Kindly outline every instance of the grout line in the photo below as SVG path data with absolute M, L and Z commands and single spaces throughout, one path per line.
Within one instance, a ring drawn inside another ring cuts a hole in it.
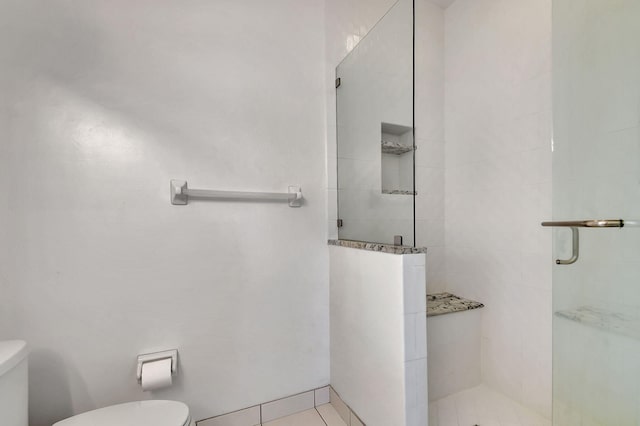
M 317 407 L 314 407 L 314 408 L 318 415 L 325 425 L 326 426 L 328 426 L 328 424 L 322 416 L 320 412 L 317 409 Z

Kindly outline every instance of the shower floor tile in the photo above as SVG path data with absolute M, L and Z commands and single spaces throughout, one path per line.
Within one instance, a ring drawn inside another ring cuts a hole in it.
M 429 403 L 429 426 L 551 426 L 551 421 L 513 400 L 484 386 L 484 384 L 476 387 L 454 394 L 433 402 Z

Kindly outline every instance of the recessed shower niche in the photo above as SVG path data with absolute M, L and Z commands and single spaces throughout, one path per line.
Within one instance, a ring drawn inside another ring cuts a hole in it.
M 392 244 L 401 236 L 403 245 L 415 246 L 414 205 L 415 190 L 414 167 L 414 131 L 413 112 L 414 108 L 413 63 L 413 10 L 412 1 L 398 1 L 336 68 L 338 195 L 338 235 L 340 239 Z
M 382 193 L 392 195 L 415 195 L 413 173 L 413 151 L 415 150 L 413 138 L 413 129 L 409 127 L 385 123 L 381 123 L 381 179 Z

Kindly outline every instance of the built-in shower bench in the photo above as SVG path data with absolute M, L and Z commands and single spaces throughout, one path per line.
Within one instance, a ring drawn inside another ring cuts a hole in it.
M 427 294 L 427 317 L 435 316 L 477 309 L 484 307 L 484 304 L 479 302 L 467 299 L 446 292 L 444 293 Z
M 450 293 L 427 294 L 427 347 L 429 363 L 428 372 L 429 400 L 434 401 L 446 396 L 480 384 L 481 380 L 480 370 L 481 350 L 481 312 L 484 305 L 479 302 L 463 298 Z

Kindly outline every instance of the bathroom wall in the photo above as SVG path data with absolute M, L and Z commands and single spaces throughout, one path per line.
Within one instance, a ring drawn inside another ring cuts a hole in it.
M 484 303 L 482 331 L 482 375 L 485 383 L 546 415 L 550 415 L 551 391 L 551 233 L 539 226 L 541 221 L 551 216 L 551 136 L 550 67 L 551 1 L 458 0 L 445 11 L 445 95 L 446 175 L 445 180 L 446 264 L 447 290 Z
M 329 380 L 328 250 L 326 246 L 324 34 L 322 1 L 190 1 L 86 2 L 1 0 L 0 11 L 0 88 L 2 177 L 4 190 L 0 198 L 2 314 L 1 338 L 24 338 L 31 344 L 31 425 L 47 425 L 74 413 L 117 402 L 155 397 L 178 399 L 190 404 L 196 420 L 327 384 Z M 187 179 L 192 187 L 223 189 L 281 191 L 291 184 L 300 184 L 307 202 L 297 210 L 280 203 L 194 202 L 187 206 L 170 206 L 168 186 L 171 178 Z M 170 390 L 143 394 L 135 379 L 135 358 L 138 353 L 178 347 L 181 357 L 180 375 Z M 7 311 L 5 304 L 20 308 Z
M 8 216 L 9 191 L 4 190 L 0 194 L 0 294 L 5 295 L 9 294 L 10 290 L 6 272 L 7 268 L 6 262 L 9 251 L 9 245 L 5 243 L 7 239 L 9 227 Z M 0 297 L 0 335 L 5 335 L 8 328 L 13 309 L 12 305 L 7 297 Z M 6 182 L 8 178 L 7 172 L 8 168 L 8 158 L 5 144 L 0 143 L 0 181 Z M 8 116 L 5 110 L 3 101 L 0 98 L 0 140 L 8 138 Z M 0 93 L 5 93 L 6 86 L 0 84 Z

